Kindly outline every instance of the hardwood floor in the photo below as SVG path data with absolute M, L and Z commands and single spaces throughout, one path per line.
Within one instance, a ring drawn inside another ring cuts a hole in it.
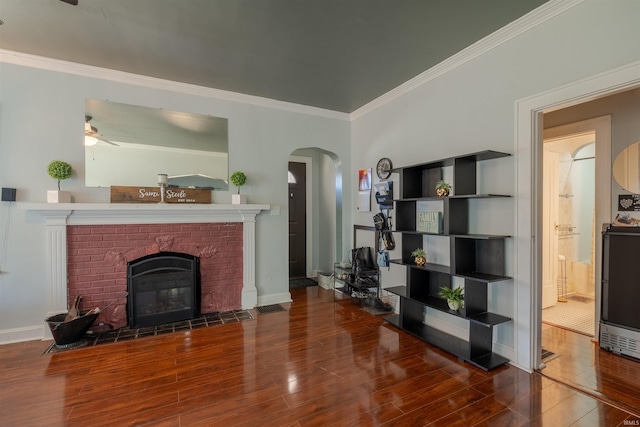
M 528 374 L 509 365 L 486 373 L 386 324 L 380 316 L 373 316 L 361 310 L 349 300 L 334 300 L 332 292 L 316 286 L 292 290 L 294 302 L 288 311 L 257 315 L 254 320 L 93 347 L 80 348 L 55 354 L 42 354 L 50 342 L 36 341 L 0 346 L 0 425 L 5 426 L 120 426 L 132 425 L 167 426 L 395 426 L 475 426 L 548 425 L 554 426 L 637 425 L 640 418 L 538 374 Z
M 543 324 L 542 335 L 542 347 L 557 355 L 546 363 L 547 367 L 540 371 L 542 375 L 570 386 L 618 407 L 626 410 L 640 417 L 640 360 L 614 354 L 610 352 L 600 349 L 598 343 L 592 341 L 591 337 L 552 326 Z

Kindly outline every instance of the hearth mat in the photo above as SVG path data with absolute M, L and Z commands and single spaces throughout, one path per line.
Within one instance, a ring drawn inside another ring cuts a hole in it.
M 310 278 L 300 278 L 296 279 L 290 279 L 289 282 L 289 288 L 292 289 L 303 288 L 313 286 L 318 286 L 318 281 Z
M 124 327 L 119 329 L 110 329 L 98 331 L 89 331 L 83 338 L 76 342 L 68 345 L 58 346 L 53 342 L 42 354 L 53 353 L 57 353 L 79 348 L 94 346 L 102 344 L 134 340 L 140 338 L 202 328 L 254 319 L 254 318 L 249 310 L 232 310 L 234 311 L 210 313 L 204 314 L 197 318 L 190 320 L 177 322 L 149 327 L 132 329 L 128 327 Z
M 284 307 L 279 304 L 272 304 L 274 305 L 270 305 L 260 306 L 256 307 L 257 311 L 261 314 L 274 313 L 272 312 L 286 311 Z

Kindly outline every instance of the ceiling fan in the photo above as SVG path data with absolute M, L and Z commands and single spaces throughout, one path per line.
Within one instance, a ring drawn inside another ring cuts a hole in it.
M 88 115 L 85 115 L 85 146 L 91 146 L 95 145 L 100 141 L 116 146 L 120 146 L 117 144 L 112 142 L 105 139 L 98 133 L 98 129 L 90 124 L 91 119 L 92 121 L 92 116 Z
M 78 5 L 78 0 L 60 0 L 68 4 L 73 5 Z

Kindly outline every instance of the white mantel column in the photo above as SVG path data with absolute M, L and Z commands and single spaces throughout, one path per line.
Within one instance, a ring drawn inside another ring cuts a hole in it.
M 47 288 L 48 297 L 47 316 L 62 313 L 68 311 L 67 284 L 67 218 L 71 211 L 57 211 L 54 215 L 51 211 L 46 219 L 47 241 L 47 276 L 49 285 Z
M 257 303 L 257 289 L 255 279 L 255 257 L 256 247 L 255 240 L 256 226 L 255 215 L 244 218 L 243 225 L 243 282 L 242 297 L 241 301 L 243 309 L 250 309 L 256 307 Z

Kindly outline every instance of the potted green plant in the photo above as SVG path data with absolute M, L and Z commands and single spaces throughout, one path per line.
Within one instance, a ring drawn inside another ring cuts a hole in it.
M 52 203 L 71 203 L 71 194 L 67 191 L 61 191 L 60 182 L 71 177 L 73 174 L 73 168 L 69 163 L 59 160 L 53 160 L 48 166 L 48 174 L 53 178 L 57 180 L 57 184 L 58 190 L 51 190 L 47 192 L 47 202 Z
M 421 248 L 416 248 L 411 254 L 411 255 L 414 259 L 415 264 L 419 266 L 424 266 L 426 262 L 426 252 L 425 250 Z
M 247 179 L 246 175 L 243 172 L 237 171 L 231 175 L 230 179 L 233 184 L 237 187 L 237 194 L 232 195 L 232 204 L 242 204 L 246 203 L 246 196 L 240 194 L 240 187 L 246 183 Z
M 452 186 L 448 183 L 447 183 L 442 180 L 438 181 L 435 188 L 436 188 L 436 192 L 439 197 L 444 197 L 448 196 L 452 188 Z
M 460 307 L 464 307 L 464 288 L 460 287 L 453 289 L 449 287 L 441 287 L 438 296 L 447 300 L 448 305 L 451 310 L 457 311 Z

